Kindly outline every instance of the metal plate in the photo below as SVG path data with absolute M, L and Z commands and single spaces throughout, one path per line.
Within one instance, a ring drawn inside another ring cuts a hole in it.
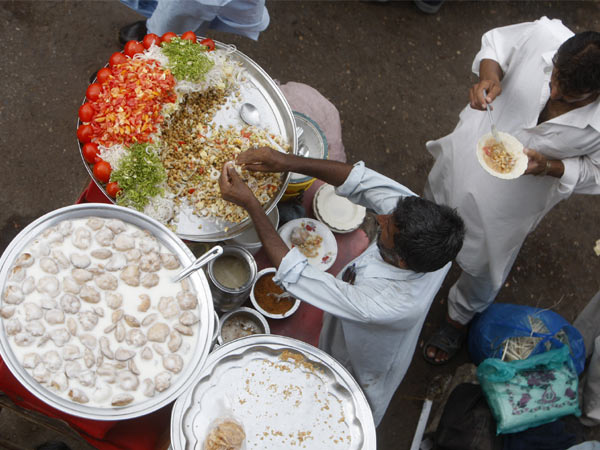
M 323 132 L 314 120 L 299 112 L 295 111 L 293 112 L 296 123 L 303 131 L 301 139 L 302 143 L 308 148 L 308 157 L 318 159 L 328 159 L 328 146 L 326 138 Z M 312 179 L 312 177 L 297 173 L 291 173 L 290 183 L 297 184 L 304 183 Z
M 295 121 L 291 108 L 278 86 L 262 68 L 251 59 L 236 49 L 229 55 L 233 60 L 241 63 L 246 70 L 246 81 L 241 84 L 240 88 L 241 100 L 233 102 L 230 97 L 227 102 L 216 115 L 212 122 L 225 126 L 230 125 L 242 126 L 244 124 L 238 115 L 239 108 L 243 102 L 251 102 L 259 109 L 261 118 L 261 127 L 281 136 L 291 147 L 293 154 L 297 154 L 297 141 Z M 232 223 L 212 218 L 202 218 L 192 214 L 190 207 L 179 212 L 176 234 L 183 239 L 198 242 L 213 242 L 230 239 L 240 234 L 253 225 L 249 217 L 239 223 Z M 268 214 L 277 204 L 283 195 L 291 177 L 291 173 L 285 173 L 282 186 L 271 201 L 263 207 Z M 112 203 L 116 201 L 108 195 L 102 183 L 93 176 L 92 165 L 88 164 L 83 157 L 82 144 L 77 140 L 81 157 L 85 167 L 93 181 Z M 228 49 L 233 47 L 215 40 L 217 49 Z M 81 124 L 78 118 L 77 127 Z M 86 102 L 85 96 L 82 103 Z
M 170 388 L 145 401 L 119 408 L 104 408 L 87 406 L 70 401 L 57 395 L 40 384 L 24 369 L 12 350 L 4 329 L 4 321 L 0 319 L 0 354 L 11 372 L 25 388 L 42 401 L 59 410 L 75 416 L 96 420 L 121 420 L 142 416 L 158 409 L 173 401 L 195 381 L 207 358 L 210 350 L 214 327 L 214 312 L 211 293 L 203 271 L 197 271 L 188 277 L 198 297 L 200 324 L 195 350 L 192 358 L 174 380 Z M 76 219 L 92 216 L 106 218 L 116 218 L 150 232 L 170 251 L 177 256 L 181 264 L 185 266 L 195 260 L 194 255 L 176 235 L 160 223 L 136 211 L 118 206 L 105 204 L 81 204 L 58 209 L 39 218 L 22 230 L 7 247 L 0 260 L 0 292 L 4 291 L 8 273 L 17 257 L 22 253 L 32 240 L 45 230 L 67 219 Z
M 241 422 L 246 432 L 246 450 L 292 448 L 321 449 L 376 449 L 376 434 L 371 412 L 365 397 L 357 383 L 341 365 L 326 353 L 301 341 L 281 336 L 255 335 L 233 341 L 219 348 L 210 354 L 206 364 L 191 394 L 187 393 L 176 403 L 171 420 L 171 443 L 175 450 L 200 450 L 213 421 L 223 417 L 231 417 Z M 301 362 L 280 358 L 284 352 L 300 356 Z

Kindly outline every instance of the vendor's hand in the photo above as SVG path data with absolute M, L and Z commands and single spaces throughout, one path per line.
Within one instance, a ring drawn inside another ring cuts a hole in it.
M 239 165 L 243 166 L 244 169 L 252 171 L 267 172 L 281 172 L 286 171 L 285 158 L 286 160 L 287 155 L 269 147 L 259 147 L 250 149 L 238 155 L 236 162 Z
M 547 173 L 547 158 L 542 154 L 532 149 L 524 148 L 523 151 L 528 157 L 528 165 L 526 170 L 523 174 L 541 175 Z
M 486 110 L 486 104 L 491 104 L 494 99 L 502 93 L 502 87 L 500 82 L 495 80 L 487 80 L 482 80 L 474 85 L 470 90 L 469 95 L 471 108 L 482 111 Z M 484 95 L 484 89 L 487 93 L 487 96 Z M 494 108 L 490 105 L 492 109 Z
M 237 173 L 233 162 L 229 161 L 223 167 L 219 181 L 220 188 L 222 197 L 227 201 L 234 203 L 245 208 L 254 200 L 255 202 L 256 199 L 250 189 Z

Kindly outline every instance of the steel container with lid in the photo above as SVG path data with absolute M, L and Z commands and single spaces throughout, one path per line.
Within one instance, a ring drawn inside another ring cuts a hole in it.
M 323 132 L 319 127 L 317 123 L 304 114 L 294 111 L 293 114 L 296 122 L 296 126 L 303 130 L 299 145 L 301 149 L 303 144 L 309 153 L 302 156 L 319 159 L 328 159 L 328 147 L 326 138 Z M 289 183 L 281 200 L 285 201 L 297 196 L 311 186 L 315 180 L 315 178 L 301 174 L 295 173 L 291 173 L 290 179 Z
M 241 246 L 231 245 L 223 246 L 223 254 L 209 263 L 205 268 L 213 298 L 214 308 L 222 312 L 227 312 L 239 307 L 248 299 L 250 290 L 255 280 L 257 273 L 257 266 L 253 256 L 250 252 Z M 234 264 L 238 264 L 239 268 L 244 267 L 247 271 L 247 279 L 237 286 L 230 283 L 231 279 L 225 281 L 224 276 L 230 277 L 234 272 Z M 224 263 L 228 263 L 228 268 L 220 273 L 216 273 Z

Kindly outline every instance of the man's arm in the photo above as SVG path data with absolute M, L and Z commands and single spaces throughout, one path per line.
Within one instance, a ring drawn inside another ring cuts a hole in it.
M 250 216 L 269 259 L 275 267 L 279 267 L 282 259 L 290 250 L 277 232 L 265 212 L 262 206 L 253 194 L 248 187 L 238 175 L 232 162 L 229 162 L 224 165 L 219 182 L 222 196 L 225 200 L 236 204 L 245 208 Z
M 502 90 L 501 80 L 503 79 L 504 73 L 499 63 L 490 59 L 483 59 L 480 64 L 480 81 L 471 87 L 469 94 L 470 98 L 470 105 L 473 109 L 484 110 L 486 109 L 486 104 L 490 104 L 495 98 L 501 94 Z M 486 91 L 487 95 L 484 95 L 484 90 Z
M 342 162 L 302 157 L 279 152 L 267 147 L 260 147 L 262 148 L 251 149 L 239 155 L 236 160 L 237 165 L 243 165 L 245 169 L 264 172 L 292 172 L 301 173 L 324 181 L 336 187 L 344 183 L 352 169 L 351 165 Z

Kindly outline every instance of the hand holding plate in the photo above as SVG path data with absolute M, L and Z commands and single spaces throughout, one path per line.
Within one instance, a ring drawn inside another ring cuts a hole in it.
M 528 157 L 528 163 L 527 168 L 524 174 L 541 175 L 547 170 L 548 159 L 543 155 L 535 150 L 527 148 L 524 148 L 523 151 Z

